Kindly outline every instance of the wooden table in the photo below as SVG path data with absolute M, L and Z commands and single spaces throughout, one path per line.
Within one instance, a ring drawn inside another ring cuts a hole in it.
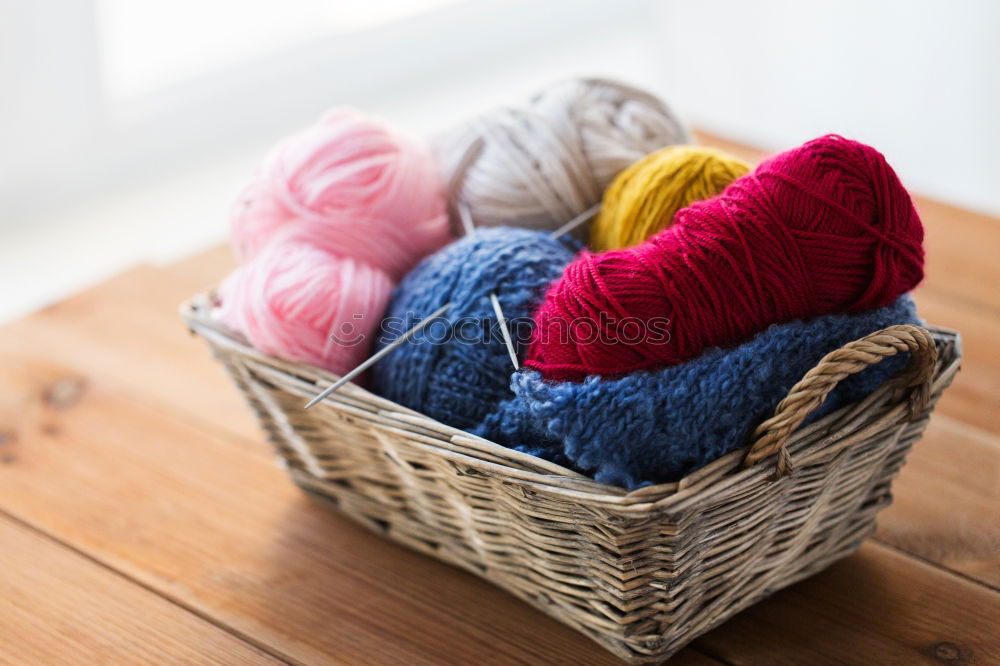
M 199 340 L 190 338 L 175 312 L 179 301 L 219 280 L 232 266 L 227 249 L 219 248 L 168 267 L 141 266 L 0 329 L 0 663 L 155 663 L 434 664 L 464 663 L 613 664 L 619 662 L 587 639 L 470 575 L 385 541 L 304 496 L 274 464 L 248 409 Z M 878 532 L 854 556 L 744 612 L 678 654 L 678 664 L 825 663 L 1000 663 L 1000 229 L 1000 221 L 922 199 L 918 202 L 928 231 L 929 276 L 916 297 L 927 320 L 961 330 L 965 339 L 966 363 L 894 486 L 895 504 L 880 516 Z M 758 154 L 738 145 L 723 146 L 756 160 Z

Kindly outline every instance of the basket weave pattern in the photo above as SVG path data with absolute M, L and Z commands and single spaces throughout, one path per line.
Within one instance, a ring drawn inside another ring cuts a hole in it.
M 817 572 L 850 553 L 872 532 L 876 513 L 891 502 L 890 485 L 913 442 L 921 436 L 936 401 L 957 372 L 961 353 L 957 333 L 897 325 L 830 353 L 792 389 L 773 417 L 756 429 L 753 445 L 716 461 L 678 482 L 631 491 L 600 484 L 575 472 L 453 429 L 350 384 L 309 411 L 302 409 L 306 401 L 335 378 L 327 372 L 262 355 L 209 318 L 204 296 L 181 309 L 190 327 L 205 338 L 251 404 L 296 482 L 371 529 L 410 547 L 476 573 L 584 633 L 632 664 L 660 663 L 692 639 L 769 594 Z M 863 400 L 798 430 L 806 416 L 842 378 L 901 350 L 912 354 L 906 371 Z

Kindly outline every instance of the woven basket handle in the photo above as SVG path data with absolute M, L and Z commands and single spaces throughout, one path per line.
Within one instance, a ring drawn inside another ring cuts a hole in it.
M 936 345 L 929 331 L 916 325 L 896 325 L 881 330 L 849 343 L 827 355 L 794 386 L 776 408 L 774 415 L 756 428 L 752 436 L 754 442 L 743 463 L 746 468 L 777 453 L 777 477 L 781 478 L 791 473 L 792 465 L 786 447 L 788 436 L 798 428 L 812 410 L 820 406 L 828 394 L 845 377 L 857 373 L 887 357 L 906 351 L 912 353 L 907 367 L 889 381 L 900 395 L 906 393 L 911 419 L 921 412 L 927 402 L 937 359 Z

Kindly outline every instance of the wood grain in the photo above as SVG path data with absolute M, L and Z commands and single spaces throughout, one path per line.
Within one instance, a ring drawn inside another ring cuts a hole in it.
M 994 317 L 1000 317 L 1000 292 L 996 287 L 1000 282 L 1000 262 L 996 262 L 996 247 L 1000 223 L 998 219 L 918 196 L 915 202 L 925 227 L 925 246 L 927 250 L 927 276 L 922 289 L 992 311 Z
M 176 412 L 210 430 L 235 436 L 232 441 L 241 441 L 263 453 L 261 430 L 222 369 L 206 351 L 205 345 L 188 333 L 176 313 L 180 302 L 206 286 L 197 276 L 186 278 L 147 266 L 139 266 L 100 285 L 84 291 L 5 327 L 6 335 L 19 337 L 25 347 L 45 352 L 51 359 L 73 365 L 78 371 L 98 375 L 161 409 Z M 220 265 L 219 278 L 223 276 L 225 267 Z
M 19 517 L 67 541 L 118 570 L 246 635 L 287 658 L 312 663 L 333 657 L 353 663 L 382 663 L 404 653 L 410 663 L 465 663 L 478 658 L 484 646 L 496 646 L 491 655 L 495 663 L 614 663 L 614 659 L 577 635 L 478 579 L 386 542 L 305 498 L 269 461 L 137 403 L 112 394 L 96 380 L 9 347 L 0 332 L 0 363 L 7 375 L 0 388 L 3 421 L 18 437 L 20 450 L 0 471 L 0 504 Z M 877 545 L 869 548 L 869 559 L 887 558 L 908 589 L 936 596 L 938 603 L 921 609 L 926 622 L 911 628 L 911 615 L 870 614 L 883 596 L 897 594 L 894 587 L 839 586 L 839 594 L 854 598 L 855 608 L 824 585 L 809 594 L 817 616 L 834 613 L 851 631 L 903 636 L 876 654 L 901 664 L 918 653 L 918 646 L 937 643 L 942 635 L 992 655 L 996 640 L 977 637 L 982 627 L 953 612 L 958 605 L 986 619 L 1000 613 L 1000 594 L 979 586 L 975 594 L 955 584 L 956 577 Z M 810 648 L 813 641 L 805 630 L 787 635 L 765 613 L 752 609 L 739 617 L 758 634 L 756 652 L 774 657 Z M 701 646 L 716 655 L 721 648 L 712 641 Z M 452 632 L 455 626 L 463 627 L 461 639 Z M 684 659 L 700 659 L 688 649 Z M 849 647 L 836 654 L 848 658 Z
M 283 663 L 217 627 L 24 526 L 0 515 L 0 664 L 77 664 L 86 663 L 153 664 L 176 663 L 233 665 Z
M 919 314 L 930 322 L 959 330 L 963 337 L 964 353 L 962 369 L 955 381 L 942 398 L 938 408 L 942 413 L 995 435 L 1000 435 L 1000 316 L 986 308 L 977 306 L 949 297 L 943 297 L 930 290 L 921 290 L 915 295 Z M 998 224 L 998 243 L 1000 243 L 1000 224 Z
M 244 635 L 250 635 L 278 655 L 306 663 L 339 662 L 357 664 L 398 663 L 425 664 L 472 663 L 487 655 L 491 663 L 511 664 L 528 662 L 615 664 L 615 659 L 596 645 L 499 590 L 467 574 L 383 540 L 305 497 L 272 462 L 132 401 L 111 394 L 97 379 L 9 347 L 0 333 L 0 424 L 15 443 L 0 470 L 0 507 L 134 579 Z M 696 664 L 701 657 L 692 653 L 683 657 Z
M 879 516 L 876 538 L 899 549 L 1000 590 L 1000 439 L 942 414 L 935 414 L 923 439 L 914 446 L 909 458 L 893 488 L 895 502 Z
M 855 555 L 812 578 L 780 592 L 699 639 L 694 644 L 730 664 L 814 664 L 837 663 L 866 664 L 1000 664 L 1000 638 L 996 631 L 1000 594 L 941 571 L 871 541 Z

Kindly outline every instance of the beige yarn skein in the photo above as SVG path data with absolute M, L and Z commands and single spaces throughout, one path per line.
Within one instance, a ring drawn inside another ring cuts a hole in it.
M 466 205 L 476 226 L 516 226 L 551 231 L 599 202 L 605 188 L 619 172 L 654 150 L 673 144 L 691 142 L 689 132 L 662 101 L 646 91 L 612 80 L 588 78 L 563 81 L 540 91 L 522 107 L 499 107 L 437 138 L 434 150 L 448 181 L 453 184 L 452 203 Z M 586 238 L 586 224 L 575 233 Z M 453 229 L 461 229 L 458 220 L 453 220 Z

